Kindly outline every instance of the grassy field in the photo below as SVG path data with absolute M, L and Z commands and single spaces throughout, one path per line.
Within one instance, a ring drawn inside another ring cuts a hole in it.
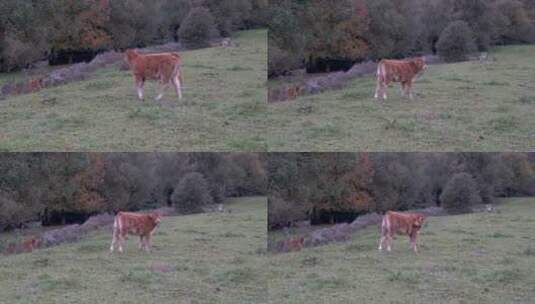
M 501 151 L 534 150 L 535 143 L 535 59 L 532 55 L 535 51 L 535 46 L 508 46 L 493 49 L 491 53 L 497 60 L 486 65 L 476 61 L 453 64 L 432 65 L 415 86 L 416 97 L 413 101 L 403 98 L 398 84 L 388 89 L 389 99 L 382 105 L 374 101 L 375 78 L 371 76 L 354 79 L 343 89 L 300 98 L 295 101 L 271 104 L 268 109 L 268 151 L 347 151 L 362 150 L 385 151 Z
M 351 241 L 313 248 L 306 248 L 299 252 L 271 255 L 269 264 L 270 270 L 268 281 L 270 302 L 275 303 L 487 303 L 534 303 L 535 293 L 535 198 L 509 199 L 497 207 L 500 213 L 483 213 L 429 218 L 422 231 L 421 238 L 420 255 L 415 255 L 410 251 L 408 239 L 400 236 L 395 240 L 390 254 L 377 252 L 379 235 L 376 227 L 370 227 L 354 235 Z
M 149 254 L 138 251 L 136 238 L 130 237 L 124 254 L 109 254 L 111 234 L 106 228 L 79 242 L 36 251 L 32 253 L 0 257 L 0 302 L 5 303 L 218 303 L 265 303 L 267 297 L 265 266 L 266 238 L 266 199 L 262 197 L 233 199 L 227 206 L 232 209 L 232 213 L 215 213 L 165 218 L 155 234 L 153 252 Z
M 223 151 L 254 151 L 266 150 L 263 125 L 266 110 L 267 30 L 255 30 L 237 33 L 235 38 L 240 46 L 227 48 L 221 47 L 183 52 L 184 98 L 180 103 L 171 87 L 160 102 L 155 102 L 158 86 L 155 81 L 146 83 L 146 98 L 144 104 L 138 100 L 129 71 L 121 71 L 115 68 L 101 69 L 89 80 L 43 90 L 37 93 L 12 97 L 0 102 L 0 150 L 7 151 Z M 14 77 L 2 75 L 0 82 Z

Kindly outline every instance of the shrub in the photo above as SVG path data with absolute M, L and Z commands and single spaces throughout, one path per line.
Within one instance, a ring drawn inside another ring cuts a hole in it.
M 210 39 L 218 36 L 218 32 L 216 27 L 214 18 L 210 11 L 206 8 L 200 7 L 192 9 L 181 25 L 177 33 L 178 36 L 181 42 L 191 46 L 204 47 L 209 46 Z
M 26 67 L 29 63 L 41 60 L 45 57 L 45 50 L 46 46 L 44 44 L 28 42 L 24 42 L 14 37 L 6 36 L 4 42 L 5 46 L 3 46 L 0 55 L 2 59 L 2 65 L 0 66 L 0 70 L 9 72 L 10 71 Z
M 450 62 L 466 60 L 469 53 L 476 51 L 476 45 L 474 41 L 474 35 L 468 24 L 463 21 L 453 21 L 443 30 L 436 45 L 437 50 L 440 56 L 444 58 L 445 61 Z
M 294 203 L 288 202 L 281 198 L 277 197 L 273 197 L 269 196 L 268 199 L 268 224 L 271 229 L 276 229 L 288 226 L 291 223 L 298 220 L 303 220 L 307 218 L 306 211 L 298 205 Z
M 33 214 L 32 210 L 28 210 L 25 206 L 15 201 L 10 198 L 0 195 L 0 231 L 7 229 L 18 227 L 22 223 L 29 220 L 33 219 L 35 215 Z
M 268 77 L 274 77 L 283 75 L 287 74 L 292 70 L 302 67 L 302 60 L 300 60 L 299 55 L 283 50 L 278 47 L 274 45 L 270 44 L 268 47 Z
M 127 0 L 115 0 L 110 2 L 110 8 L 109 19 L 106 26 L 106 31 L 111 35 L 111 46 L 116 49 L 120 49 L 134 46 L 139 47 L 149 45 L 158 41 L 158 24 L 155 20 L 154 15 L 160 16 L 155 1 Z
M 193 172 L 185 175 L 180 181 L 172 194 L 171 199 L 177 211 L 183 213 L 194 213 L 202 211 L 202 206 L 213 203 L 213 199 L 210 193 L 210 188 L 206 180 L 203 175 L 197 172 Z
M 471 210 L 471 206 L 481 202 L 482 200 L 479 194 L 478 188 L 473 177 L 469 173 L 456 173 L 447 183 L 440 197 L 440 201 L 442 202 L 442 206 L 450 213 L 459 213 L 468 212 Z

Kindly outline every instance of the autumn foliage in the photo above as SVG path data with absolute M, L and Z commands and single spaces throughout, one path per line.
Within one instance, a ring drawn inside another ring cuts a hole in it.
M 318 153 L 274 153 L 267 156 L 269 208 L 269 227 L 275 229 L 290 225 L 294 222 L 308 220 L 321 223 L 343 221 L 345 222 L 365 213 L 375 212 L 382 213 L 388 210 L 405 210 L 432 207 L 442 207 L 451 212 L 468 211 L 476 203 L 492 203 L 496 197 L 502 197 L 535 195 L 535 189 L 531 186 L 535 181 L 535 155 L 523 153 Z
M 481 51 L 485 51 L 492 45 L 497 45 L 535 42 L 535 6 L 531 0 L 295 0 L 272 0 L 270 8 L 270 30 L 269 39 L 270 49 L 274 51 L 269 53 L 269 76 L 273 77 L 286 74 L 292 69 L 307 67 L 307 72 L 326 72 L 343 69 L 347 70 L 353 63 L 366 60 L 409 57 L 425 53 L 437 53 L 437 44 L 442 33 L 452 22 L 465 22 L 473 34 L 465 44 L 474 45 Z M 462 51 L 470 51 L 470 47 Z
M 173 206 L 181 212 L 188 213 L 200 210 L 201 205 L 213 203 L 223 203 L 227 197 L 265 194 L 266 173 L 263 167 L 263 162 L 258 154 L 244 153 L 231 154 L 215 153 L 176 153 L 149 154 L 137 153 L 16 153 L 14 154 L 0 154 L 0 169 L 3 173 L 0 177 L 0 230 L 16 228 L 33 221 L 40 221 L 46 224 L 79 223 L 96 213 L 155 208 L 166 206 Z
M 237 30 L 265 26 L 266 18 L 265 14 L 268 4 L 266 0 L 230 0 L 226 1 L 204 0 L 199 1 L 183 0 L 156 0 L 152 1 L 138 0 L 57 0 L 52 1 L 32 0 L 23 1 L 17 0 L 2 0 L 0 4 L 0 72 L 24 68 L 37 61 L 53 58 L 54 54 L 85 52 L 92 54 L 105 50 L 145 46 L 152 44 L 176 41 L 177 33 L 183 25 L 183 21 L 192 9 L 207 9 L 215 18 L 210 26 L 216 29 L 215 35 L 227 36 Z

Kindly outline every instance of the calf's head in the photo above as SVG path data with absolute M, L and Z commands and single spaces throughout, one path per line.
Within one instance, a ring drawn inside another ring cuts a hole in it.
M 137 50 L 135 49 L 128 49 L 125 53 L 125 59 L 128 64 L 130 64 L 133 60 L 139 56 L 139 54 Z
M 148 215 L 151 220 L 154 224 L 156 226 L 158 226 L 160 224 L 161 220 L 161 215 L 159 213 L 155 212 L 153 213 L 151 213 Z
M 420 74 L 426 71 L 427 70 L 427 66 L 424 55 L 420 57 L 416 58 L 413 61 L 416 67 L 419 74 Z
M 420 229 L 423 225 L 425 218 L 426 217 L 422 214 L 417 214 L 413 222 L 413 228 Z

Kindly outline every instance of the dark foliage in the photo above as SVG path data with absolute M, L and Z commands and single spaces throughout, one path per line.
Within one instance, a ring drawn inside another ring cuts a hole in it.
M 213 203 L 213 199 L 210 193 L 208 183 L 201 173 L 196 172 L 192 172 L 185 175 L 178 184 L 171 197 L 173 203 L 178 212 L 183 213 L 197 213 L 202 211 L 202 207 Z
M 268 178 L 269 212 L 269 227 L 276 228 L 288 226 L 297 221 L 312 220 L 316 223 L 326 223 L 347 222 L 361 214 L 375 212 L 382 213 L 388 210 L 408 210 L 435 207 L 443 207 L 453 212 L 465 212 L 475 203 L 492 203 L 496 197 L 504 197 L 534 195 L 533 184 L 535 180 L 535 159 L 528 153 L 345 153 L 277 153 L 267 155 L 266 165 Z
M 469 173 L 462 172 L 454 175 L 446 185 L 443 192 L 440 197 L 443 207 L 450 213 L 459 213 L 470 212 L 472 206 L 482 201 L 477 185 L 473 177 Z
M 277 50 L 269 53 L 269 77 L 281 75 L 281 71 L 291 70 L 296 62 L 301 64 L 296 68 L 306 68 L 310 72 L 332 71 L 346 67 L 324 66 L 324 62 L 335 61 L 357 62 L 369 59 L 396 58 L 415 56 L 424 53 L 436 53 L 440 36 L 452 22 L 464 22 L 468 27 L 473 40 L 468 49 L 475 45 L 475 50 L 485 51 L 492 45 L 535 42 L 535 6 L 533 0 L 345 0 L 341 1 L 325 0 L 272 0 L 269 11 L 270 21 L 270 49 Z M 455 38 L 450 35 L 442 40 L 444 44 Z M 442 46 L 451 50 L 452 44 Z M 284 62 L 283 57 L 289 60 Z
M 32 63 L 47 59 L 58 63 L 78 62 L 79 52 L 88 53 L 113 49 L 123 49 L 133 47 L 144 47 L 152 44 L 169 42 L 177 39 L 177 32 L 183 26 L 189 27 L 188 32 L 193 32 L 192 25 L 201 26 L 206 22 L 203 18 L 183 24 L 186 18 L 193 10 L 209 10 L 214 15 L 213 25 L 216 35 L 229 36 L 236 30 L 266 26 L 268 4 L 266 0 L 204 0 L 200 1 L 182 0 L 82 0 L 78 1 L 66 0 L 43 1 L 39 0 L 2 0 L 0 4 L 0 72 L 10 71 L 28 67 Z M 79 61 L 86 61 L 81 57 Z M 185 35 L 188 39 L 192 36 Z
M 201 7 L 192 9 L 181 25 L 177 33 L 177 37 L 183 42 L 188 45 L 196 47 L 204 47 L 209 46 L 210 40 L 218 35 L 214 18 L 209 9 Z
M 90 153 L 21 153 L 11 154 L 7 153 L 0 156 L 0 230 L 17 228 L 27 222 L 38 221 L 50 225 L 76 223 L 82 223 L 90 216 L 96 213 L 135 210 L 174 205 L 180 211 L 191 212 L 210 202 L 223 203 L 228 196 L 265 195 L 266 178 L 263 163 L 258 154 L 242 153 L 231 154 L 217 153 Z
M 468 24 L 463 21 L 453 21 L 442 32 L 436 46 L 439 55 L 448 62 L 462 61 L 467 59 L 468 55 L 476 50 L 476 46 L 474 40 L 474 35 Z

